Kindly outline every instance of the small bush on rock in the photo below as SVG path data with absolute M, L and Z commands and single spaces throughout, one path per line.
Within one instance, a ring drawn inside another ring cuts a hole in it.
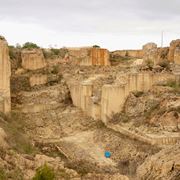
M 25 49 L 39 49 L 40 48 L 37 44 L 30 42 L 26 42 L 23 46 L 22 48 Z
M 55 175 L 54 170 L 47 165 L 45 163 L 45 165 L 41 167 L 36 170 L 36 173 L 33 179 L 34 180 L 54 180 L 55 179 Z

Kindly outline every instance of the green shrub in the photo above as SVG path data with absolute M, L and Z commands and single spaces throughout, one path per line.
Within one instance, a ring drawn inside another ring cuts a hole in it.
M 44 165 L 36 170 L 36 173 L 33 179 L 34 180 L 54 180 L 55 179 L 55 175 L 54 170 L 45 164 L 46 165 Z
M 16 57 L 15 50 L 14 46 L 9 46 L 9 55 L 10 59 L 15 59 Z
M 0 180 L 6 180 L 7 178 L 7 176 L 3 168 L 0 168 Z
M 54 54 L 52 55 L 59 56 L 60 52 L 60 49 L 51 48 L 51 52 Z
M 93 48 L 100 48 L 100 46 L 98 45 L 93 45 Z
M 26 42 L 23 46 L 22 48 L 25 49 L 39 49 L 40 48 L 37 44 L 30 42 Z

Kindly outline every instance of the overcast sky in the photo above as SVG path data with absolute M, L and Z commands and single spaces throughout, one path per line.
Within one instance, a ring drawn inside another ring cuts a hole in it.
M 164 29 L 164 46 L 167 46 L 171 40 L 180 38 L 180 0 L 27 0 L 0 0 L 0 34 L 4 36 L 10 44 L 14 44 L 18 43 L 22 44 L 28 41 L 37 43 L 39 45 L 45 47 L 57 45 L 59 47 L 65 46 L 69 47 L 78 46 L 90 46 L 96 44 L 111 50 L 122 49 L 137 49 L 142 47 L 142 45 L 148 42 L 156 42 L 160 47 L 161 41 L 161 33 Z

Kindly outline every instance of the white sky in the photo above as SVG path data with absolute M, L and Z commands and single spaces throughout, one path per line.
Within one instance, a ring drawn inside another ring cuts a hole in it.
M 28 41 L 36 43 L 43 47 L 53 46 L 57 45 L 57 47 L 90 46 L 96 44 L 111 50 L 124 49 L 140 49 L 142 45 L 148 42 L 156 42 L 160 47 L 161 41 L 161 31 L 164 30 L 164 46 L 168 46 L 171 40 L 180 38 L 180 0 L 93 0 L 89 1 L 81 0 L 33 0 L 29 1 L 23 0 L 0 0 L 0 34 L 4 36 L 10 44 L 14 45 L 18 43 L 22 44 Z

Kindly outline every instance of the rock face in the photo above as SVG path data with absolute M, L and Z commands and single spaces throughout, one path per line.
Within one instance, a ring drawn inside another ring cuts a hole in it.
M 71 57 L 76 60 L 76 64 L 84 66 L 89 66 L 96 65 L 105 66 L 110 65 L 109 55 L 109 51 L 107 49 L 95 48 L 79 48 L 75 49 L 68 49 Z
M 174 58 L 174 63 L 180 65 L 180 47 L 178 47 L 175 49 Z
M 6 113 L 10 112 L 11 108 L 10 87 L 10 80 L 11 70 L 9 56 L 9 52 L 8 45 L 6 41 L 7 40 L 4 40 L 0 39 L 0 112 Z
M 45 59 L 43 53 L 41 49 L 36 49 L 28 50 L 26 49 L 22 51 L 21 54 L 22 62 L 22 66 L 24 69 L 31 70 L 35 70 L 40 69 L 45 67 L 46 65 Z
M 158 48 L 157 64 L 162 64 L 163 62 L 167 62 L 168 60 L 168 58 L 169 48 L 167 47 L 163 48 Z
M 152 63 L 153 64 L 157 64 L 157 60 L 158 52 L 157 45 L 154 43 L 149 43 L 143 46 L 143 52 L 144 56 L 143 54 L 143 59 L 146 64 Z
M 180 145 L 176 145 L 172 147 L 170 147 L 168 148 L 163 150 L 151 157 L 147 158 L 145 162 L 137 169 L 137 175 L 139 180 L 152 180 L 150 179 L 158 180 L 163 179 L 172 180 L 176 180 L 180 179 Z
M 176 48 L 179 47 L 180 47 L 180 39 L 175 40 L 171 41 L 170 46 L 169 52 L 168 55 L 168 59 L 170 62 L 174 62 L 174 57 Z
M 114 56 L 128 57 L 137 58 L 143 58 L 143 50 L 119 50 L 112 52 L 111 55 Z

